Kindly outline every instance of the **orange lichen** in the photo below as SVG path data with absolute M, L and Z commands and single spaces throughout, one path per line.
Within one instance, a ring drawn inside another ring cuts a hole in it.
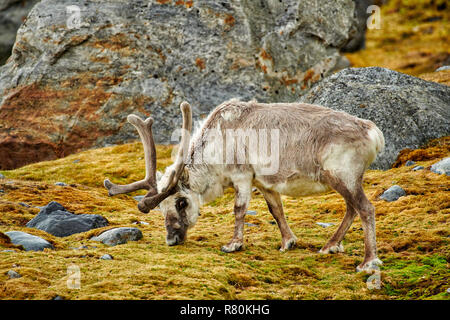
M 224 20 L 225 24 L 226 24 L 231 27 L 235 25 L 235 18 L 231 15 L 227 14 Z
M 280 79 L 280 80 L 282 84 L 285 84 L 283 85 L 287 86 L 298 83 L 298 79 L 294 78 L 288 78 L 284 76 Z
M 261 49 L 260 55 L 262 59 L 267 60 L 269 60 L 273 62 L 273 58 L 265 49 Z
M 203 59 L 199 58 L 198 57 L 195 61 L 195 63 L 200 70 L 204 70 L 206 68 L 205 61 Z

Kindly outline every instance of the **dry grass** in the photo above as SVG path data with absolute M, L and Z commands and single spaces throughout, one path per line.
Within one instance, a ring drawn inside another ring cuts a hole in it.
M 404 166 L 386 171 L 368 171 L 365 180 L 366 193 L 376 207 L 379 256 L 385 263 L 382 269 L 382 289 L 369 291 L 365 283 L 368 275 L 355 273 L 355 268 L 363 259 L 363 235 L 358 218 L 344 240 L 346 254 L 322 255 L 316 253 L 337 227 L 322 228 L 315 222 L 332 222 L 337 225 L 343 217 L 345 206 L 341 197 L 333 192 L 319 196 L 299 198 L 282 197 L 288 222 L 299 239 L 297 248 L 286 253 L 279 253 L 280 236 L 261 195 L 255 192 L 249 209 L 258 211 L 256 216 L 247 215 L 246 221 L 258 226 L 246 226 L 244 251 L 231 254 L 223 254 L 219 248 L 231 238 L 233 227 L 233 192 L 229 189 L 224 196 L 204 206 L 198 223 L 189 234 L 187 244 L 169 248 L 165 243 L 165 229 L 162 215 L 156 210 L 145 216 L 139 212 L 130 194 L 109 198 L 105 189 L 101 185 L 104 177 L 110 177 L 115 182 L 125 183 L 142 178 L 144 165 L 141 144 L 135 143 L 108 148 L 91 150 L 54 161 L 37 163 L 15 170 L 2 172 L 7 178 L 0 181 L 0 232 L 20 230 L 41 236 L 54 244 L 57 249 L 40 252 L 27 252 L 10 246 L 0 234 L 0 247 L 15 252 L 0 252 L 0 298 L 5 299 L 50 299 L 57 295 L 70 299 L 448 299 L 450 246 L 449 217 L 450 209 L 449 178 L 426 170 L 415 172 Z M 25 224 L 39 211 L 32 206 L 42 206 L 53 200 L 59 202 L 72 212 L 101 214 L 109 221 L 111 226 L 62 238 L 54 237 L 42 231 L 26 228 Z M 146 221 L 149 225 L 138 225 L 145 237 L 141 240 L 113 247 L 90 241 L 90 237 L 112 226 L 133 226 L 135 221 Z M 378 199 L 378 195 L 393 184 L 400 184 L 408 194 L 392 204 Z M 81 273 L 81 289 L 67 289 L 67 267 L 73 264 L 79 266 Z M 171 163 L 171 147 L 158 146 L 158 167 L 161 169 Z M 9 280 L 5 272 L 11 269 L 17 270 L 23 277 Z M 99 260 L 106 252 L 114 257 L 112 261 Z M 425 168 L 438 160 L 418 161 Z M 70 185 L 66 187 L 54 186 L 55 181 L 62 181 Z M 82 245 L 87 245 L 89 249 L 75 250 Z M 19 202 L 30 204 L 30 208 L 22 207 Z

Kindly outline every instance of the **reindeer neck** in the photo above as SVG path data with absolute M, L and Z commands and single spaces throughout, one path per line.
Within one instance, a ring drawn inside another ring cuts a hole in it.
M 219 165 L 191 164 L 186 166 L 189 172 L 189 186 L 192 191 L 200 195 L 203 204 L 212 201 L 217 198 L 222 196 L 225 188 L 229 185 L 228 179 L 223 175 L 223 168 Z

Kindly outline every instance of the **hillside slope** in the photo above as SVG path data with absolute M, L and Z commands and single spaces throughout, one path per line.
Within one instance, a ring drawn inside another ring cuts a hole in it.
M 417 159 L 418 152 L 404 153 L 398 167 L 387 171 L 367 171 L 363 188 L 376 208 L 377 230 L 379 256 L 384 262 L 381 275 L 382 285 L 380 290 L 368 290 L 365 282 L 370 275 L 355 273 L 355 266 L 363 260 L 363 234 L 358 217 L 344 240 L 345 254 L 321 255 L 316 253 L 331 235 L 344 216 L 345 204 L 341 197 L 333 192 L 319 196 L 299 198 L 282 197 L 288 222 L 299 239 L 297 249 L 284 253 L 279 253 L 280 235 L 261 195 L 255 192 L 249 210 L 255 210 L 257 215 L 247 215 L 245 231 L 246 247 L 241 253 L 223 254 L 219 248 L 231 238 L 233 227 L 233 193 L 230 189 L 223 197 L 204 206 L 197 224 L 188 235 L 188 241 L 182 246 L 168 247 L 165 243 L 165 230 L 162 216 L 157 210 L 145 215 L 138 211 L 131 194 L 109 198 L 101 183 L 106 176 L 115 182 L 126 183 L 143 177 L 144 164 L 141 143 L 136 143 L 87 151 L 54 161 L 37 163 L 12 171 L 1 171 L 6 178 L 0 181 L 0 232 L 19 230 L 38 235 L 53 243 L 56 249 L 39 252 L 25 252 L 0 239 L 0 299 L 51 299 L 58 296 L 68 299 L 448 299 L 450 248 L 449 212 L 450 208 L 449 177 L 431 172 L 426 168 L 450 153 L 448 138 L 437 141 Z M 77 213 L 97 213 L 108 219 L 110 226 L 62 238 L 55 237 L 42 231 L 25 227 L 26 223 L 40 210 L 34 206 L 42 206 L 53 200 L 60 203 L 70 211 Z M 88 240 L 93 235 L 115 226 L 137 226 L 145 235 L 142 240 L 112 247 Z M 393 184 L 401 185 L 408 193 L 395 202 L 387 202 L 377 199 L 379 195 Z M 68 267 L 74 264 L 81 270 L 81 289 L 67 289 Z M 170 164 L 171 147 L 158 146 L 158 169 Z M 401 165 L 410 155 L 426 170 L 412 171 L 413 167 Z M 8 279 L 7 270 L 14 270 L 21 274 L 22 278 Z M 324 229 L 316 222 L 330 222 L 336 225 Z M 113 256 L 114 260 L 99 260 L 106 253 Z M 69 185 L 64 187 L 54 185 L 58 180 Z M 142 220 L 149 224 L 132 224 Z M 86 245 L 88 249 L 74 249 Z M 18 203 L 29 204 L 29 209 Z

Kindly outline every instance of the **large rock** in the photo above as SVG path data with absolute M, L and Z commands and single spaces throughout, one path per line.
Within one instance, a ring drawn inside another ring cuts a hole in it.
M 333 72 L 337 65 L 342 65 L 339 49 L 347 43 L 355 25 L 355 3 L 351 0 L 318 0 L 313 2 L 301 0 L 177 1 L 173 0 L 141 1 L 109 0 L 99 1 L 63 0 L 46 0 L 36 5 L 18 32 L 11 59 L 0 70 L 0 115 L 2 122 L 0 129 L 0 169 L 10 169 L 35 161 L 58 158 L 88 147 L 119 143 L 138 138 L 134 128 L 125 122 L 128 113 L 136 113 L 142 116 L 152 114 L 155 119 L 153 129 L 157 143 L 170 143 L 173 130 L 181 125 L 179 105 L 184 99 L 192 103 L 194 119 L 201 119 L 215 106 L 233 97 L 249 100 L 255 98 L 261 102 L 294 101 L 314 83 Z
M 385 151 L 377 156 L 377 160 L 372 164 L 372 168 L 381 169 L 388 169 L 395 161 L 400 150 L 407 148 L 415 149 L 424 144 L 431 139 L 442 137 L 450 134 L 450 87 L 421 79 L 387 69 L 376 67 L 369 68 L 353 68 L 345 69 L 325 79 L 310 90 L 306 95 L 302 97 L 300 101 L 326 106 L 336 110 L 341 110 L 364 119 L 372 120 L 383 132 L 385 139 Z
M 32 228 L 36 228 L 47 232 L 55 236 L 63 237 L 97 228 L 103 227 L 108 225 L 108 221 L 102 216 L 95 214 L 74 214 L 68 211 L 59 203 L 53 201 L 41 209 L 41 211 L 35 217 L 26 224 L 27 227 Z
M 16 37 L 17 31 L 25 19 L 32 8 L 39 0 L 0 0 L 0 65 L 4 64 L 10 56 Z
M 46 240 L 34 235 L 19 231 L 10 231 L 4 233 L 10 238 L 11 242 L 15 245 L 22 245 L 26 251 L 41 251 L 45 249 L 45 248 L 54 249 L 52 244 Z

